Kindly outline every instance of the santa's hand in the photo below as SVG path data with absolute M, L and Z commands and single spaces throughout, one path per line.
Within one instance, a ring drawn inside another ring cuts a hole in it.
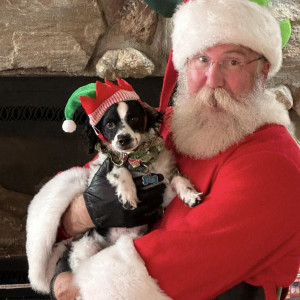
M 115 188 L 111 186 L 106 177 L 107 173 L 112 169 L 112 165 L 107 159 L 101 166 L 95 175 L 90 185 L 83 194 L 87 210 L 95 226 L 99 228 L 120 227 L 132 227 L 147 224 L 155 218 L 162 203 L 163 199 L 163 195 L 165 188 L 165 184 L 162 183 L 163 177 L 161 174 L 151 174 L 153 175 L 157 175 L 158 183 L 148 185 L 146 189 L 143 185 L 143 181 L 141 177 L 139 177 L 134 180 L 137 187 L 137 194 L 139 201 L 137 208 L 133 210 L 128 210 L 124 208 L 118 199 Z
M 55 273 L 50 283 L 50 300 L 63 300 L 74 299 L 79 296 L 79 291 L 78 287 L 74 285 L 73 280 L 74 275 L 71 271 L 68 260 L 69 255 L 69 251 L 68 249 L 58 261 L 56 267 Z

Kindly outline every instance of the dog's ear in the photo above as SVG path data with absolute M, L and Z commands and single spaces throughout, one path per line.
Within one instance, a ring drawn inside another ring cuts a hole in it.
M 146 103 L 144 103 L 144 109 L 147 116 L 147 123 L 146 130 L 149 130 L 149 128 L 154 128 L 152 129 L 158 130 L 161 123 L 163 119 L 163 114 L 157 111 L 157 110 Z
M 102 143 L 100 139 L 97 136 L 95 132 L 89 123 L 88 119 L 87 119 L 84 124 L 82 133 L 83 139 L 85 143 L 88 147 L 88 154 L 92 154 L 96 151 L 95 147 L 99 142 Z

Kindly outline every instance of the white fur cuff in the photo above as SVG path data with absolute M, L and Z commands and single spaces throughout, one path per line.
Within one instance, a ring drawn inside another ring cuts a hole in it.
M 54 273 L 55 265 L 57 260 L 65 249 L 64 243 L 57 247 L 53 248 L 55 242 L 57 231 L 60 221 L 62 215 L 72 200 L 85 190 L 89 170 L 82 168 L 72 168 L 56 176 L 43 186 L 37 195 L 33 199 L 29 206 L 26 228 L 27 234 L 26 249 L 29 266 L 29 277 L 31 285 L 34 289 L 45 293 L 49 292 L 49 283 Z
M 83 299 L 87 300 L 117 300 L 121 299 L 136 300 L 164 300 L 171 299 L 163 293 L 155 281 L 148 273 L 143 261 L 135 249 L 132 239 L 127 236 L 122 236 L 115 245 L 105 249 L 82 263 L 78 268 L 75 275 L 75 283 L 79 288 Z

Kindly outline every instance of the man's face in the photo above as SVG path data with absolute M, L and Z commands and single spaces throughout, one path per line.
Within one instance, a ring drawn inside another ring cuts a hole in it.
M 225 150 L 232 145 L 238 143 L 242 138 L 251 133 L 265 122 L 265 103 L 269 103 L 268 96 L 264 90 L 264 84 L 268 75 L 269 63 L 265 61 L 256 53 L 244 47 L 233 45 L 220 45 L 209 49 L 194 60 L 187 62 L 186 72 L 179 73 L 178 88 L 174 98 L 174 106 L 171 124 L 173 140 L 178 151 L 196 158 L 206 158 L 211 157 Z
M 211 89 L 221 88 L 225 90 L 236 100 L 237 100 L 246 96 L 253 90 L 257 76 L 258 64 L 261 58 L 259 54 L 245 47 L 232 44 L 224 44 L 208 48 L 204 53 L 200 53 L 196 56 L 188 61 L 186 69 L 187 88 L 190 95 L 193 95 L 200 91 L 203 87 L 207 87 Z M 268 62 L 263 61 L 263 65 L 259 71 L 266 80 L 268 74 L 269 66 Z M 200 67 L 206 64 L 208 67 Z M 206 63 L 210 60 L 212 64 Z M 240 66 L 235 65 L 240 63 Z

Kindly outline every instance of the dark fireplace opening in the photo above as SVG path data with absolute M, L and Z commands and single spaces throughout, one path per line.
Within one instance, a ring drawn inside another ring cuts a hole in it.
M 25 249 L 26 234 L 25 232 L 27 208 L 32 198 L 42 185 L 60 171 L 76 166 L 81 166 L 94 157 L 88 154 L 88 150 L 81 137 L 82 125 L 87 118 L 82 109 L 75 113 L 75 121 L 77 125 L 77 131 L 71 134 L 64 133 L 61 126 L 64 119 L 64 109 L 70 95 L 79 87 L 100 79 L 92 77 L 0 77 L 0 212 L 0 298 L 19 299 L 24 296 L 35 298 L 36 294 L 32 293 L 29 286 L 19 286 L 23 284 L 28 284 L 27 275 L 27 263 Z M 132 85 L 143 101 L 155 107 L 159 106 L 159 100 L 162 84 L 162 77 L 150 77 L 145 79 L 126 79 Z M 13 288 L 16 284 L 19 288 Z

